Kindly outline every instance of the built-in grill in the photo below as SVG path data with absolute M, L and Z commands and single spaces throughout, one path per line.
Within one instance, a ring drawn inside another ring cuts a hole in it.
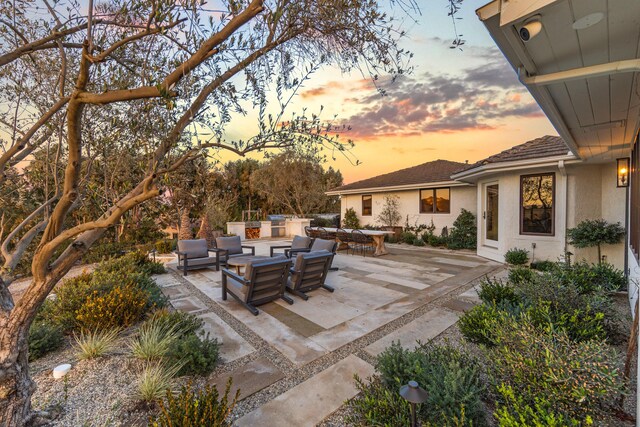
M 286 236 L 286 220 L 285 216 L 281 215 L 268 215 L 267 218 L 268 221 L 271 221 L 271 233 L 272 237 L 282 237 Z

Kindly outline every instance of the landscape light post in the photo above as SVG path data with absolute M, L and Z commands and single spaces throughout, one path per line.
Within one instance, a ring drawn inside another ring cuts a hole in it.
M 401 386 L 400 390 L 400 394 L 404 399 L 410 403 L 411 407 L 411 427 L 417 427 L 416 405 L 426 402 L 428 396 L 426 391 L 420 387 L 416 381 L 408 381 L 410 382 L 406 385 Z

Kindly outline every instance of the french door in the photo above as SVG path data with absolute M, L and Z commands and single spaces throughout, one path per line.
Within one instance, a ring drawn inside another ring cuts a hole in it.
M 482 244 L 489 247 L 498 248 L 499 234 L 499 186 L 497 182 L 492 183 L 487 183 L 483 185 L 483 201 L 482 224 Z

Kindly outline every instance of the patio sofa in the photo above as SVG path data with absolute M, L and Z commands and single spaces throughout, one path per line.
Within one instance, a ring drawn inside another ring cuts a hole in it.
M 305 300 L 309 298 L 305 293 L 316 289 L 322 288 L 330 292 L 334 292 L 333 288 L 325 284 L 326 277 L 333 257 L 332 253 L 325 250 L 315 252 L 301 253 L 296 257 L 295 265 L 291 270 L 291 275 L 287 283 L 287 291 L 292 293 L 300 297 Z
M 253 314 L 257 316 L 259 312 L 256 306 L 279 299 L 284 299 L 288 304 L 293 304 L 293 300 L 285 294 L 291 261 L 283 256 L 268 260 L 258 260 L 248 263 L 243 276 L 239 275 L 228 269 L 222 269 L 222 299 L 226 301 L 228 293 L 246 308 Z

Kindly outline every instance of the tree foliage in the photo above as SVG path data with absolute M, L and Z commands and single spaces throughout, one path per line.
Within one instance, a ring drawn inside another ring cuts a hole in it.
M 601 262 L 602 257 L 601 252 L 601 245 L 606 244 L 616 244 L 621 243 L 626 233 L 624 227 L 619 223 L 609 223 L 601 218 L 594 220 L 586 220 L 581 222 L 574 228 L 568 230 L 567 233 L 571 244 L 579 248 L 598 247 L 598 262 Z
M 384 198 L 384 204 L 382 209 L 380 213 L 376 219 L 385 226 L 389 227 L 393 227 L 397 225 L 402 219 L 400 212 L 400 207 L 399 196 L 395 195 L 386 195 Z
M 0 396 L 0 425 L 23 425 L 33 420 L 29 401 L 33 385 L 27 370 L 27 333 L 37 310 L 59 280 L 100 239 L 144 203 L 165 194 L 166 178 L 204 154 L 216 158 L 222 150 L 240 155 L 298 145 L 323 144 L 336 152 L 346 152 L 352 143 L 337 138 L 338 127 L 315 114 L 286 112 L 290 98 L 319 66 L 332 65 L 343 71 L 365 70 L 376 80 L 380 74 L 403 74 L 408 56 L 396 43 L 405 34 L 377 2 L 365 0 L 346 2 L 333 0 L 284 2 L 276 0 L 220 1 L 214 14 L 210 5 L 200 1 L 126 0 L 96 3 L 35 1 L 0 3 L 0 146 L 0 183 L 4 212 L 20 203 L 20 215 L 6 214 L 2 224 L 0 291 Z M 26 185 L 12 181 L 41 149 L 47 160 L 39 166 L 44 173 L 31 175 L 42 181 L 44 190 L 16 203 L 14 188 Z M 258 113 L 257 133 L 252 138 L 231 140 L 224 133 L 236 114 L 244 115 L 251 108 Z M 28 254 L 31 266 L 31 283 L 17 304 L 13 300 L 7 286 L 15 279 L 15 266 Z M 276 92 L 276 103 L 266 102 L 270 91 Z M 102 203 L 86 204 L 92 197 Z M 34 252 L 26 251 L 33 241 Z

